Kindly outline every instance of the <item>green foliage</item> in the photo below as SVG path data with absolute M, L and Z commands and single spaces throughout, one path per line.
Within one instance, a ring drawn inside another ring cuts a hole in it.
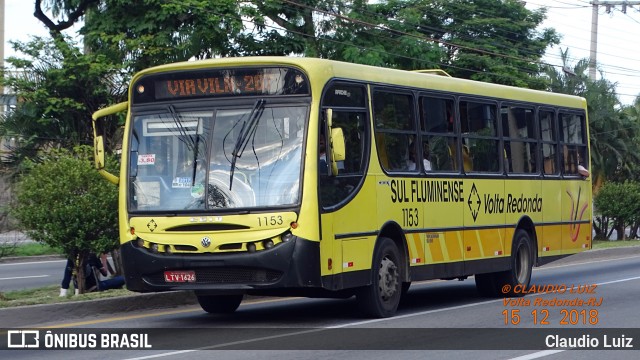
M 107 61 L 104 56 L 92 53 L 84 55 L 71 39 L 59 38 L 46 40 L 37 37 L 26 43 L 15 43 L 13 48 L 26 56 L 19 58 L 15 57 L 7 59 L 8 63 L 14 67 L 15 71 L 5 72 L 0 82 L 20 99 L 15 109 L 9 112 L 0 123 L 0 136 L 17 138 L 17 144 L 12 154 L 17 165 L 25 158 L 35 158 L 41 149 L 53 147 L 71 148 L 79 144 L 92 144 L 93 140 L 91 117 L 91 113 L 122 98 L 126 92 L 119 66 Z M 117 124 L 112 124 L 108 131 L 111 135 L 115 131 Z
M 621 181 L 634 175 L 635 164 L 640 163 L 640 148 L 637 140 L 640 133 L 640 122 L 637 117 L 631 116 L 620 109 L 619 102 L 615 90 L 615 85 L 603 78 L 593 81 L 588 76 L 589 59 L 582 59 L 572 66 L 568 49 L 560 52 L 563 63 L 563 68 L 572 70 L 569 74 L 550 67 L 545 70 L 549 80 L 549 91 L 580 96 L 587 100 L 590 134 L 591 170 L 594 181 L 594 192 L 598 192 L 599 188 L 607 181 Z
M 546 17 L 546 9 L 532 11 L 525 8 L 524 2 L 515 0 L 448 0 L 446 1 L 428 1 L 440 8 L 431 15 L 441 20 L 441 28 L 445 29 L 441 39 L 445 39 L 448 56 L 448 71 L 454 76 L 495 83 L 537 89 L 544 89 L 546 85 L 544 79 L 537 76 L 541 69 L 539 62 L 548 47 L 559 43 L 559 38 L 554 29 L 537 30 Z
M 132 73 L 148 67 L 173 62 L 215 57 L 238 55 L 234 40 L 243 28 L 238 2 L 231 0 L 187 0 L 181 1 L 147 0 L 143 1 L 113 0 L 102 2 L 101 6 L 87 12 L 84 26 L 81 31 L 84 36 L 85 44 L 95 52 L 103 54 L 113 63 L 121 63 Z
M 640 222 L 640 183 L 629 181 L 622 183 L 616 183 L 612 182 L 606 183 L 594 197 L 594 203 L 595 211 L 600 227 L 606 228 L 610 221 L 613 225 L 612 230 L 618 230 L 618 238 L 622 238 L 625 228 L 630 227 L 635 230 Z M 611 231 L 604 230 L 602 236 L 607 238 L 611 235 Z
M 22 227 L 32 239 L 60 249 L 68 256 L 90 250 L 97 253 L 113 249 L 118 246 L 117 217 L 117 188 L 104 181 L 94 168 L 92 161 L 92 148 L 86 146 L 76 147 L 73 151 L 61 150 L 48 152 L 41 164 L 30 163 L 31 170 L 21 178 L 17 190 L 18 203 L 15 208 L 15 215 Z

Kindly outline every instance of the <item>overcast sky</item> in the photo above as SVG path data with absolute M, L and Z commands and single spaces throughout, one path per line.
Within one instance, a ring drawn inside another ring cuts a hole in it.
M 612 8 L 609 14 L 602 5 L 599 11 L 597 61 L 606 78 L 611 81 L 617 83 L 617 91 L 623 104 L 631 104 L 640 91 L 640 17 L 639 6 L 629 7 L 625 15 L 620 6 Z M 548 19 L 542 26 L 555 28 L 563 37 L 561 44 L 549 50 L 544 61 L 554 65 L 560 65 L 559 48 L 569 48 L 569 53 L 574 61 L 589 57 L 592 7 L 589 0 L 533 0 L 526 2 L 528 8 L 548 7 Z M 5 40 L 27 40 L 29 35 L 47 36 L 46 28 L 33 16 L 34 0 L 5 0 Z M 15 54 L 9 45 L 5 42 L 5 58 Z

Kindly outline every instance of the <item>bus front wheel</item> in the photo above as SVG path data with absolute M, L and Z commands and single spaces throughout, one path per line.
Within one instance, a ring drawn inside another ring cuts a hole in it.
M 196 295 L 199 303 L 203 310 L 209 313 L 216 314 L 224 314 L 233 313 L 239 306 L 243 298 L 243 294 L 237 295 Z
M 364 313 L 368 316 L 379 318 L 389 317 L 394 315 L 397 309 L 401 296 L 402 287 L 401 274 L 402 272 L 399 252 L 394 242 L 388 238 L 381 238 L 374 253 L 372 272 L 372 284 L 360 290 L 357 295 L 357 301 Z

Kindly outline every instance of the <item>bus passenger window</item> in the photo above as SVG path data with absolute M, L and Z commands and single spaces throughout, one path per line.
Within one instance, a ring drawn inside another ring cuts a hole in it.
M 382 91 L 376 91 L 374 94 L 374 116 L 376 135 L 376 141 L 380 162 L 383 168 L 390 172 L 417 172 L 419 169 L 415 161 L 416 157 L 417 147 L 415 124 L 413 112 L 413 99 L 411 95 L 398 93 L 393 93 Z
M 563 174 L 568 175 L 579 175 L 578 164 L 588 170 L 588 164 L 583 160 L 588 158 L 587 156 L 586 133 L 584 128 L 585 124 L 585 118 L 583 114 L 564 113 L 560 113 L 559 119 L 560 129 L 560 139 L 562 152 L 561 154 L 563 162 L 562 165 Z
M 494 103 L 485 103 L 469 101 L 461 101 L 459 104 L 461 129 L 463 140 L 463 144 L 468 147 L 467 151 L 473 167 L 470 171 L 477 172 L 489 172 L 494 173 L 500 171 L 503 157 L 499 149 L 499 138 L 497 137 L 496 106 Z
M 504 143 L 504 154 L 505 170 L 509 173 L 527 174 L 537 172 L 536 160 L 537 144 L 537 139 L 535 134 L 533 121 L 534 109 L 518 106 L 503 105 L 501 109 L 501 120 Z
M 420 99 L 420 119 L 422 138 L 423 169 L 428 172 L 451 172 L 457 170 L 455 154 L 456 138 L 454 127 L 454 118 L 453 113 L 454 103 L 453 99 L 430 97 L 425 96 Z
M 553 175 L 558 173 L 557 158 L 557 144 L 555 112 L 552 110 L 542 109 L 538 111 L 538 116 L 540 127 L 540 137 L 542 145 L 542 170 L 545 175 Z

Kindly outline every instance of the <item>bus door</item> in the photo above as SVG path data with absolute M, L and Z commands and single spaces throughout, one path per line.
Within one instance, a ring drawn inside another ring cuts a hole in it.
M 372 239 L 362 234 L 369 232 L 373 234 L 375 227 L 375 186 L 365 183 L 365 173 L 369 148 L 367 119 L 366 112 L 357 110 L 341 110 L 337 108 L 331 110 L 333 120 L 330 127 L 324 127 L 319 136 L 319 201 L 321 209 L 321 258 L 328 263 L 323 264 L 323 274 L 332 275 L 341 274 L 331 286 L 335 289 L 346 287 L 363 285 L 363 281 L 367 281 L 368 277 L 359 278 L 363 273 L 371 267 Z M 344 142 L 344 157 L 333 153 L 330 144 L 331 140 Z M 337 129 L 341 132 L 343 140 L 332 137 L 331 132 L 335 134 Z

